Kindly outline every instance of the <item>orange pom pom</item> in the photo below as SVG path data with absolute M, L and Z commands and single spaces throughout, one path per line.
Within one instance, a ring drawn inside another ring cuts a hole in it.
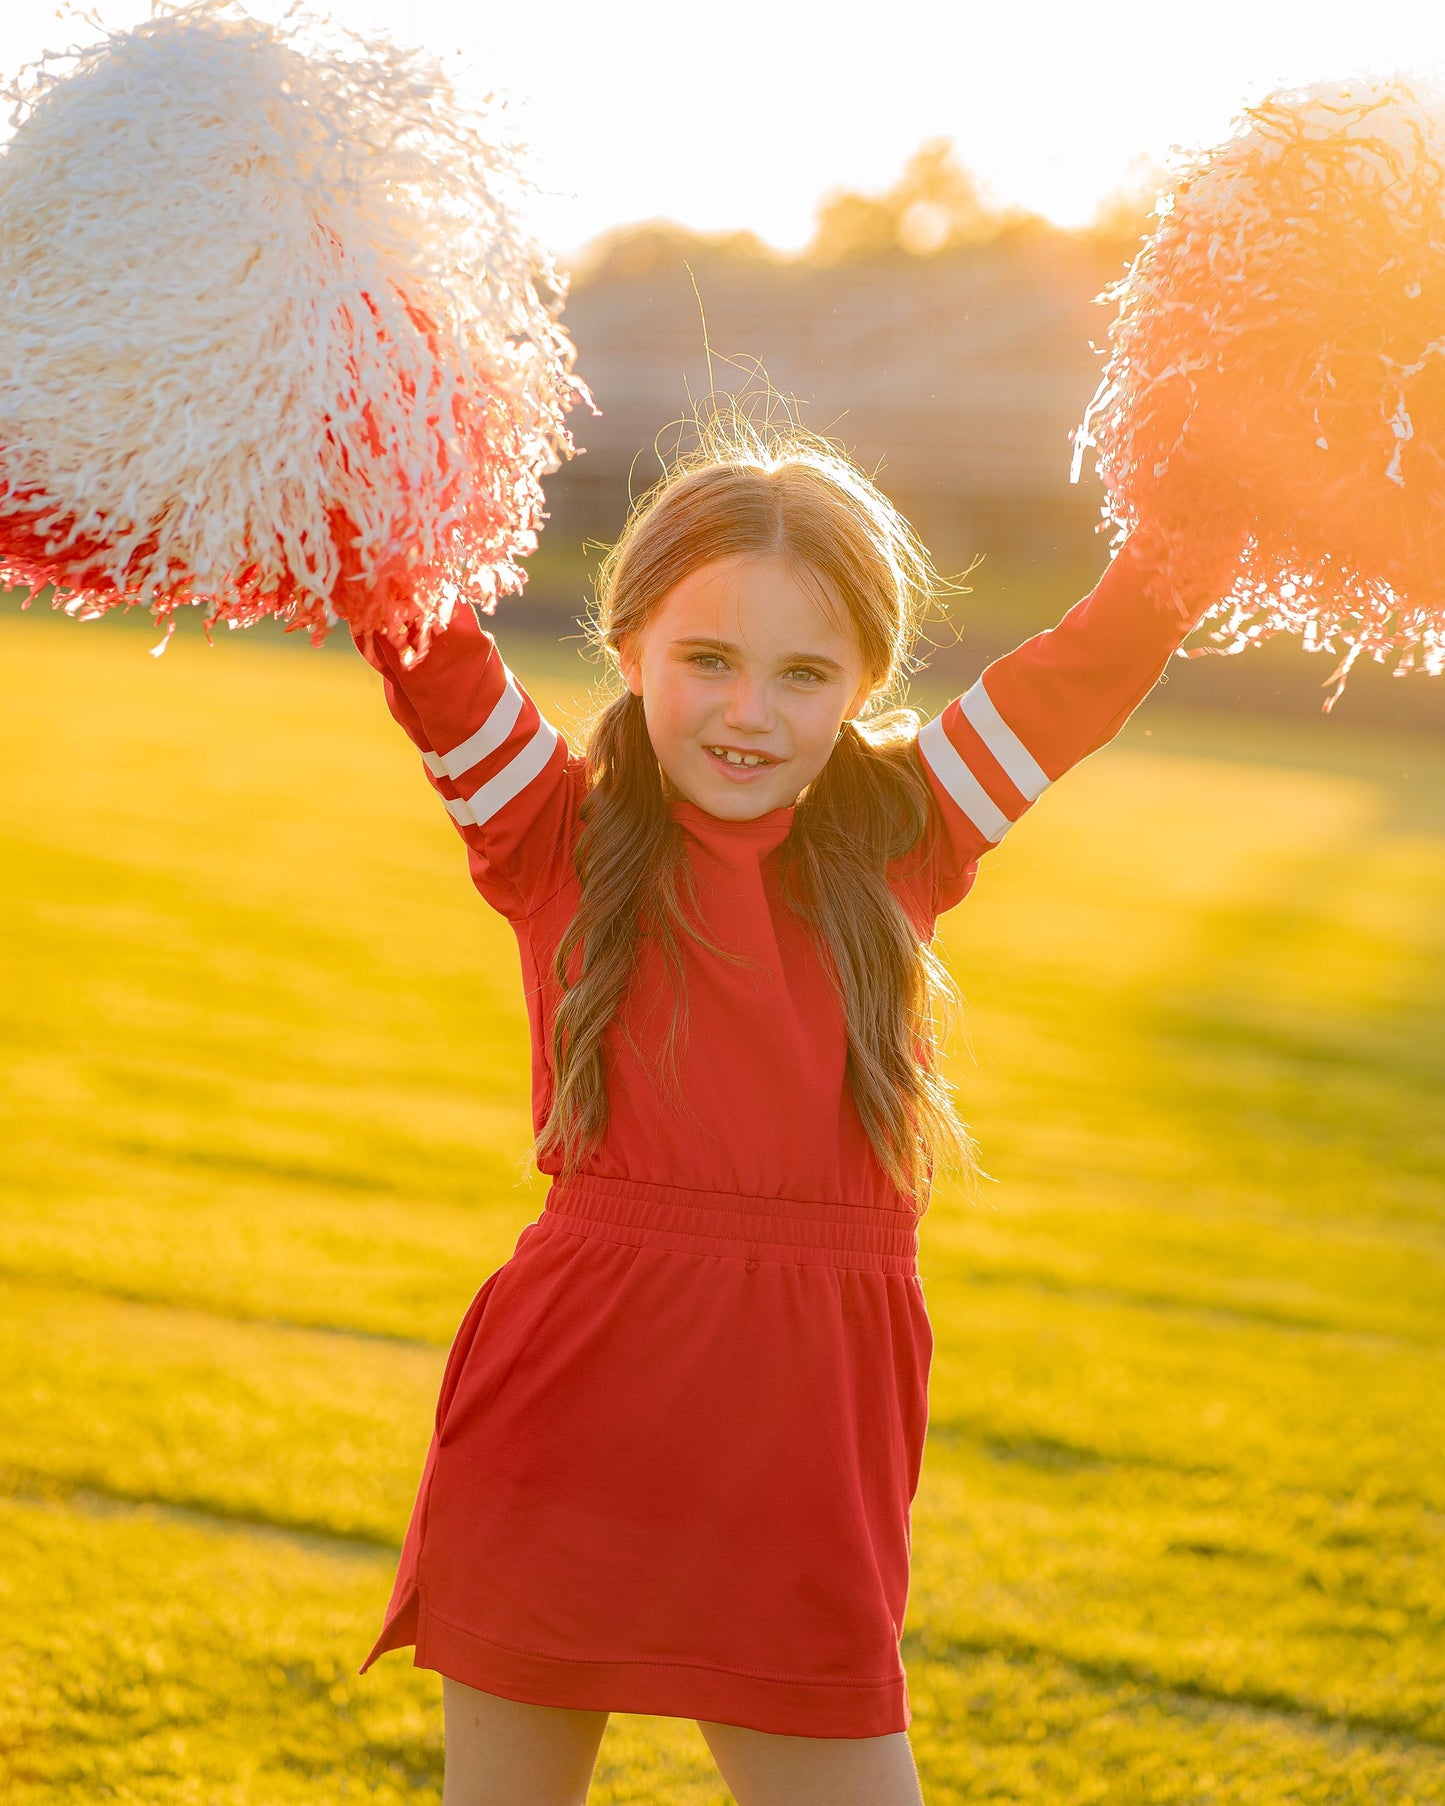
M 1237 547 L 1227 596 L 1210 614 L 1219 651 L 1238 651 L 1284 631 L 1340 656 L 1334 694 L 1360 654 L 1437 674 L 1445 667 L 1445 119 L 1434 97 L 1395 81 L 1347 84 L 1276 95 L 1246 113 L 1235 138 L 1188 161 L 1159 207 L 1160 223 L 1123 277 L 1101 298 L 1117 303 L 1103 377 L 1075 439 L 1075 475 L 1091 445 L 1107 492 L 1105 518 L 1123 533 L 1146 524 L 1166 547 L 1182 593 L 1189 564 Z

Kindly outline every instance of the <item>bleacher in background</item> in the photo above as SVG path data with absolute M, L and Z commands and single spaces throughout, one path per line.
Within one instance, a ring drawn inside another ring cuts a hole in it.
M 1088 342 L 1102 335 L 1108 314 L 1091 299 L 1121 267 L 1117 257 L 1060 236 L 992 245 L 946 258 L 876 261 L 832 268 L 780 260 L 690 257 L 673 236 L 660 233 L 626 238 L 575 283 L 567 317 L 602 416 L 576 422 L 584 455 L 549 484 L 553 537 L 613 537 L 629 496 L 660 474 L 655 448 L 675 450 L 680 426 L 709 391 L 756 392 L 763 379 L 797 406 L 803 424 L 840 440 L 907 512 L 942 564 L 957 564 L 984 550 L 1020 557 L 1088 549 L 1099 504 L 1095 484 L 1069 485 L 1070 434 L 1093 390 L 1098 362 Z

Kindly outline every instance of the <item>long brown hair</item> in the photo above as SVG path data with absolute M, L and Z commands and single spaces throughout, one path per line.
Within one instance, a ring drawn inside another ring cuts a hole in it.
M 919 846 L 929 828 L 930 802 L 926 780 L 912 750 L 918 716 L 892 704 L 911 667 L 913 642 L 937 584 L 928 556 L 902 516 L 861 472 L 828 443 L 799 431 L 756 430 L 735 418 L 707 430 L 702 451 L 682 462 L 637 504 L 601 570 L 591 628 L 615 680 L 617 646 L 642 628 L 675 585 L 710 562 L 743 553 L 787 558 L 818 583 L 821 601 L 844 612 L 860 646 L 872 693 L 862 719 L 846 722 L 828 762 L 800 800 L 783 850 L 788 903 L 811 925 L 830 966 L 846 1019 L 850 1088 L 869 1138 L 894 1183 L 922 1206 L 934 1168 L 950 1158 L 969 1168 L 973 1149 L 937 1065 L 942 1015 L 955 994 L 948 976 L 887 883 L 887 867 Z M 684 940 L 699 940 L 682 832 L 673 818 L 639 698 L 622 688 L 597 713 L 586 748 L 589 782 L 577 855 L 581 900 L 556 954 L 555 976 L 562 994 L 553 1029 L 554 1100 L 537 1145 L 574 1170 L 608 1121 L 604 1036 L 625 995 L 643 931 L 655 936 L 676 983 L 673 1034 L 686 1007 L 681 985 Z

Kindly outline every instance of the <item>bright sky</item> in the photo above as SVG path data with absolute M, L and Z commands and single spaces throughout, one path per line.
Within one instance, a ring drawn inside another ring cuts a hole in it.
M 807 240 L 817 199 L 831 187 L 885 188 L 923 138 L 945 135 L 997 200 L 1019 202 L 1066 224 L 1087 221 L 1100 201 L 1177 143 L 1200 144 L 1225 135 L 1236 109 L 1275 86 L 1362 73 L 1445 69 L 1445 10 L 1434 0 L 1202 0 L 1190 5 L 1134 0 L 1088 5 L 1069 0 L 887 0 L 870 10 L 839 0 L 482 0 L 313 0 L 315 9 L 447 55 L 466 89 L 508 93 L 548 195 L 539 212 L 542 231 L 563 252 L 618 224 L 664 216 L 704 230 L 748 227 L 782 248 Z M 79 18 L 56 18 L 56 0 L 0 0 L 0 72 L 9 75 L 44 49 L 94 36 Z M 149 12 L 145 0 L 101 0 L 107 23 L 125 25 Z M 255 13 L 275 17 L 281 0 L 253 0 Z

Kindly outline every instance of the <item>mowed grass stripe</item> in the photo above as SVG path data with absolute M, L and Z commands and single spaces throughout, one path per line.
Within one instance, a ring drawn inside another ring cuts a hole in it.
M 390 1580 L 387 1564 L 365 1554 L 279 1546 L 273 1537 L 182 1524 L 146 1508 L 95 1511 L 0 1501 L 0 1595 L 10 1639 L 0 1666 L 24 1684 L 0 1688 L 0 1785 L 14 1806 L 83 1806 L 103 1795 L 131 1806 L 300 1806 L 320 1798 L 358 1799 L 385 1806 L 440 1797 L 441 1743 L 435 1679 L 390 1656 L 364 1679 L 355 1677 Z M 1167 1690 L 1120 1673 L 1094 1675 L 1041 1650 L 927 1649 L 909 1646 L 918 1751 L 929 1801 L 944 1806 L 993 1800 L 1230 1800 L 1261 1806 L 1365 1800 L 1430 1805 L 1445 1798 L 1436 1752 L 1411 1741 Z M 727 1806 L 694 1726 L 618 1716 L 608 1728 L 593 1797 L 603 1806 Z
M 920 1495 L 915 1522 L 915 1576 L 909 1623 L 910 1648 L 942 1660 L 955 1650 L 1041 1651 L 1095 1676 L 1117 1676 L 1221 1701 L 1240 1701 L 1412 1737 L 1445 1755 L 1439 1591 L 1439 1537 L 1408 1512 L 1368 1508 L 1303 1492 L 1290 1494 L 1155 1471 L 1052 1473 L 986 1455 L 956 1461 L 951 1475 L 934 1470 Z
M 0 1477 L 8 1469 L 25 1483 L 48 1480 L 124 1498 L 160 1501 L 274 1525 L 399 1545 L 429 1437 L 443 1359 L 439 1352 L 231 1322 L 182 1309 L 139 1306 L 11 1283 L 0 1284 L 0 1368 L 10 1379 L 0 1391 Z
M 140 1806 L 310 1806 L 322 1799 L 405 1806 L 439 1799 L 443 1756 L 438 1681 L 393 1655 L 362 1679 L 355 1672 L 375 1636 L 390 1584 L 391 1560 L 360 1552 L 285 1541 L 241 1527 L 204 1527 L 146 1507 L 81 1510 L 67 1504 L 0 1501 L 0 1607 L 7 1630 L 0 1671 L 0 1792 L 9 1806 L 88 1806 L 99 1797 Z M 611 1806 L 727 1806 L 695 1725 L 619 1717 L 610 1724 L 599 1765 L 599 1796 Z
M 970 1806 L 977 1801 L 1178 1803 L 1237 1802 L 1244 1806 L 1345 1806 L 1356 1801 L 1432 1806 L 1445 1799 L 1445 1769 L 1437 1751 L 1408 1739 L 1161 1687 L 1118 1668 L 1096 1670 L 1023 1646 L 1011 1651 L 955 1643 L 930 1658 L 910 1645 L 911 1693 L 918 1716 L 915 1738 L 930 1806 Z
M 1445 1512 L 1445 1472 L 1438 1457 L 1445 1440 L 1445 1350 L 1350 1335 L 1309 1334 L 1265 1324 L 1185 1319 L 1129 1304 L 989 1289 L 948 1289 L 936 1318 L 936 1364 L 932 1395 L 933 1425 L 978 1424 L 988 1433 L 1028 1435 L 1097 1451 L 1103 1458 L 1248 1477 L 1285 1489 L 1306 1485 L 1342 1495 L 1398 1500 L 1431 1512 Z
M 428 1683 L 399 1664 L 380 1688 L 355 1680 L 372 1624 L 385 1603 L 389 1562 L 370 1554 L 309 1549 L 187 1525 L 144 1511 L 83 1512 L 60 1505 L 0 1501 L 0 1585 L 10 1686 L 0 1686 L 0 1775 L 5 1799 L 19 1806 L 109 1798 L 165 1806 L 202 1799 L 219 1806 L 356 1797 L 385 1804 L 436 1794 L 441 1765 L 440 1732 Z
M 272 1184 L 199 1179 L 190 1163 L 112 1162 L 94 1158 L 83 1147 L 67 1162 L 47 1150 L 45 1180 L 6 1198 L 6 1243 L 0 1263 L 8 1274 L 144 1302 L 185 1304 L 243 1321 L 287 1323 L 446 1347 L 481 1280 L 509 1256 L 519 1231 L 540 1209 L 541 1190 L 508 1189 L 489 1201 L 362 1197 L 278 1180 Z

